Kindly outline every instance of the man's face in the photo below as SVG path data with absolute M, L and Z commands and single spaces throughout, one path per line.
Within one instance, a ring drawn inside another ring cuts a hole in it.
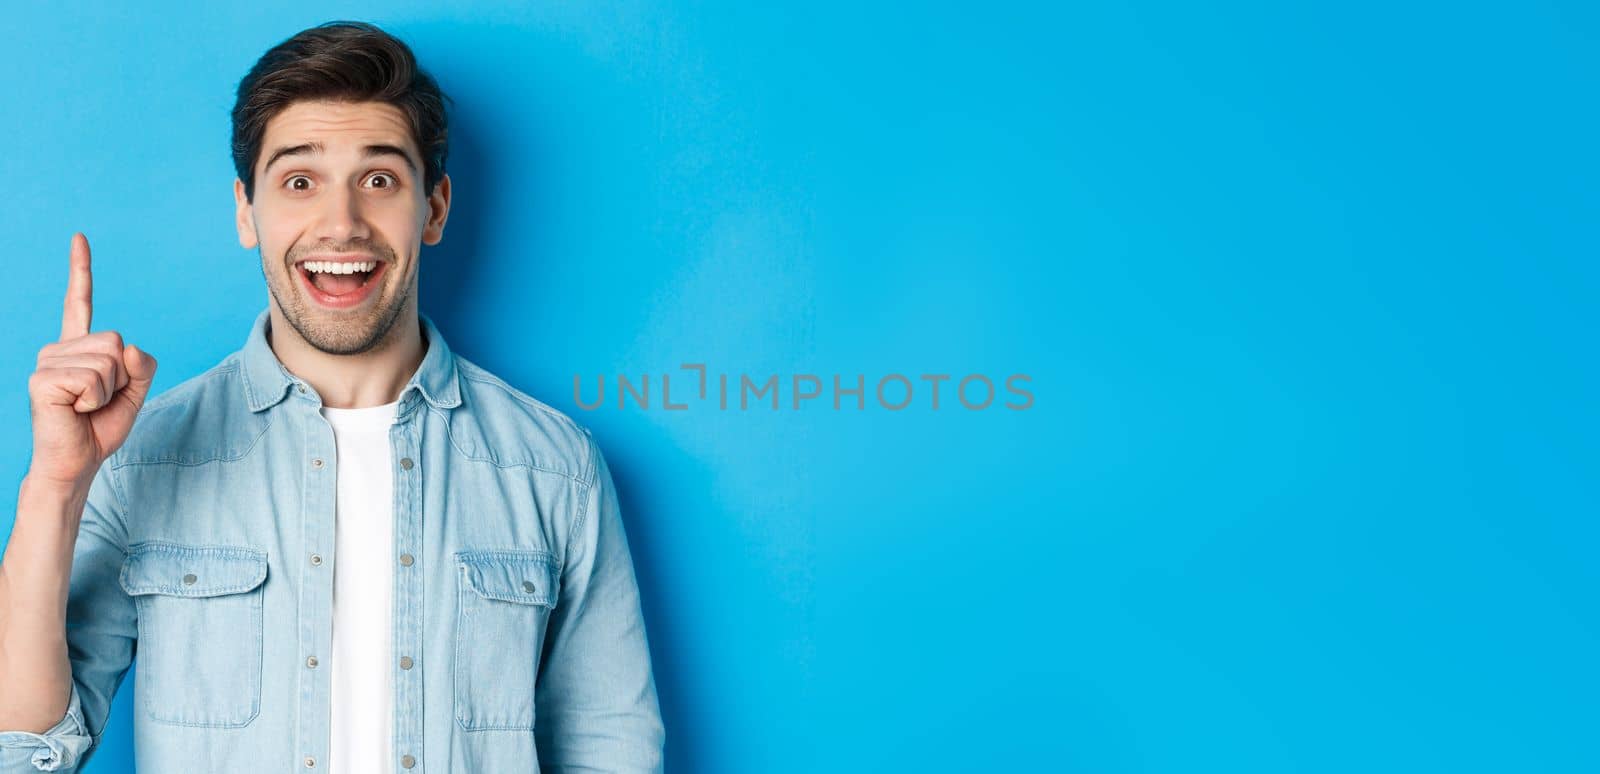
M 234 181 L 240 244 L 247 249 L 259 246 L 263 273 L 273 300 L 292 327 L 313 347 L 332 354 L 360 354 L 384 342 L 398 318 L 415 304 L 421 244 L 438 244 L 448 211 L 449 179 L 444 176 L 431 196 L 423 191 L 421 157 L 401 110 L 381 102 L 300 101 L 292 104 L 269 121 L 255 165 L 254 202 L 246 202 L 243 181 Z

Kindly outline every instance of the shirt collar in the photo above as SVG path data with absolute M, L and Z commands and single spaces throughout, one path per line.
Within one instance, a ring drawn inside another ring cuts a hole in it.
M 247 404 L 252 412 L 258 412 L 281 402 L 290 387 L 300 382 L 286 369 L 268 344 L 266 334 L 270 319 L 270 307 L 260 312 L 254 322 L 242 351 L 242 372 Z M 439 330 L 427 315 L 419 311 L 418 319 L 428 347 L 423 360 L 398 397 L 403 407 L 410 391 L 416 390 L 432 405 L 439 408 L 453 408 L 461 404 L 461 399 L 455 358 Z

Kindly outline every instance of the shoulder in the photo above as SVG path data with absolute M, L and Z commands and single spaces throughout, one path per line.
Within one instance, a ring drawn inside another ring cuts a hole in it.
M 522 465 L 533 469 L 565 476 L 583 484 L 593 482 L 598 452 L 590 430 L 564 413 L 520 390 L 486 369 L 457 354 L 455 358 L 463 402 L 451 415 L 452 442 L 463 455 L 501 465 Z

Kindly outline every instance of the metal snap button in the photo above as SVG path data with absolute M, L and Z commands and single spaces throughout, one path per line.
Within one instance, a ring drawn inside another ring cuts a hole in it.
M 308 668 L 314 668 L 318 665 L 318 661 L 315 656 L 311 656 L 307 658 L 306 664 Z
M 404 670 L 408 670 L 412 668 L 413 664 L 413 660 L 408 656 L 403 656 L 400 660 L 400 667 Z
M 531 593 L 535 592 L 536 588 L 532 582 L 528 581 L 524 581 L 522 585 L 525 592 Z
M 405 456 L 400 462 L 402 468 L 406 470 L 410 470 L 413 466 L 413 462 L 411 458 Z
M 410 567 L 413 563 L 413 557 L 408 553 L 404 553 L 398 558 L 401 565 Z
M 192 574 L 187 574 L 182 578 L 184 585 L 190 585 L 194 584 L 197 580 L 196 575 Z
M 410 769 L 415 765 L 415 758 L 411 755 L 407 754 L 402 757 L 401 764 L 403 768 Z

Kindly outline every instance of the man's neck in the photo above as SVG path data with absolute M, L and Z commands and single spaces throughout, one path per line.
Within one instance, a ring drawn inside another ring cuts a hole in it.
M 402 389 L 419 368 L 427 349 L 415 311 L 402 314 L 383 342 L 369 351 L 354 355 L 329 354 L 310 345 L 285 320 L 275 306 L 270 313 L 267 337 L 269 346 L 288 371 L 311 385 L 321 397 L 324 406 L 332 408 L 360 408 L 382 405 L 396 401 Z

